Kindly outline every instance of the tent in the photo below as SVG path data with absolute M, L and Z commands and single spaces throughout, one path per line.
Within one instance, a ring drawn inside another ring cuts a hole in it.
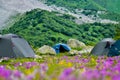
M 63 44 L 59 43 L 60 44 L 57 44 L 54 46 L 53 47 L 55 50 L 57 54 L 61 52 L 66 52 L 67 50 L 67 52 L 71 50 L 71 49 L 67 44 Z
M 108 56 L 116 56 L 120 55 L 120 40 L 118 40 L 111 46 Z
M 112 44 L 116 43 L 114 42 L 116 41 L 111 38 L 106 38 L 104 39 L 95 45 L 96 46 L 92 49 L 91 54 L 98 56 L 101 56 L 108 55 L 109 52 L 112 45 Z
M 0 57 L 9 57 L 13 58 L 22 57 L 35 57 L 35 53 L 34 52 L 26 40 L 19 36 L 15 34 L 6 34 L 2 36 L 0 36 Z

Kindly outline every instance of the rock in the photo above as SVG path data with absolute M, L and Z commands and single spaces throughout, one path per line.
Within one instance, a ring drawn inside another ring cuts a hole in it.
M 72 50 L 68 53 L 72 55 L 77 55 L 79 51 L 76 50 Z
M 84 47 L 81 51 L 78 52 L 82 54 L 85 53 L 90 53 L 93 48 L 93 46 L 88 46 Z
M 78 40 L 74 39 L 69 39 L 67 42 L 68 45 L 72 48 L 80 48 L 81 46 L 81 48 L 86 46 L 84 43 Z
M 87 53 L 90 53 L 93 48 L 93 46 L 85 46 L 82 50 L 78 51 L 79 50 L 71 50 L 69 53 L 69 54 L 74 55 L 79 55 Z
M 35 55 L 35 58 L 43 58 L 41 56 L 37 55 Z
M 37 50 L 38 53 L 45 54 L 51 54 L 55 55 L 57 53 L 55 51 L 52 47 L 45 45 L 43 46 Z

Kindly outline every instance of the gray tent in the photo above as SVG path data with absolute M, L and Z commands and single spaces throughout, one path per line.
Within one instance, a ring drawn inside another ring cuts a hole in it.
M 34 52 L 26 40 L 17 35 L 13 34 L 5 34 L 7 35 L 0 36 L 0 57 L 14 57 L 12 58 L 21 57 L 35 57 L 35 53 Z
M 110 38 L 106 38 L 104 39 L 95 45 L 96 46 L 92 49 L 91 54 L 98 56 L 101 56 L 108 55 L 110 49 L 113 43 L 114 45 L 115 42 L 116 41 Z

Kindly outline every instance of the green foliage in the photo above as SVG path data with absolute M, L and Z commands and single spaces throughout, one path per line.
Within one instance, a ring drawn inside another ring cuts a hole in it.
M 91 45 L 93 45 L 100 40 L 105 37 L 114 37 L 115 31 L 115 29 L 117 25 L 109 24 L 102 24 L 98 23 L 90 24 L 77 25 L 76 23 L 71 20 L 67 19 L 70 18 L 71 18 L 70 15 L 57 16 L 56 13 L 52 12 L 45 11 L 45 10 L 36 9 L 34 10 L 33 10 L 24 14 L 19 20 L 15 22 L 15 24 L 8 29 L 4 30 L 3 33 L 14 33 L 19 35 L 23 37 L 35 48 L 39 47 L 46 44 L 52 46 L 57 43 L 66 43 L 69 38 L 72 38 L 77 39 L 84 42 L 85 43 Z
M 51 5 L 53 4 L 61 7 L 64 7 L 76 13 L 75 10 L 78 9 L 78 10 L 80 9 L 84 9 L 84 11 L 82 13 L 86 15 L 94 15 L 98 14 L 96 12 L 99 10 L 106 11 L 106 13 L 98 15 L 100 16 L 100 17 L 104 19 L 108 19 L 116 21 L 120 21 L 120 14 L 119 14 L 120 12 L 120 8 L 119 4 L 120 6 L 120 1 L 118 0 L 47 0 L 46 4 Z
M 103 6 L 102 8 L 99 4 L 97 4 L 92 0 L 47 0 L 47 4 L 52 5 L 50 4 L 54 4 L 61 7 L 65 7 L 70 10 L 74 11 L 75 9 L 79 9 L 83 8 L 86 9 L 99 10 L 104 10 Z
M 65 7 L 70 10 L 74 11 L 76 9 L 82 9 L 80 8 L 84 9 L 99 10 L 106 10 L 111 12 L 120 13 L 120 5 L 119 7 L 120 3 L 120 0 L 47 0 L 47 2 L 46 3 L 50 5 L 54 4 L 61 7 Z
M 79 51 L 83 49 L 84 48 L 78 47 L 80 48 L 71 48 L 74 50 L 78 50 Z
M 120 13 L 120 0 L 92 0 L 94 1 L 98 4 L 105 8 L 107 10 L 111 12 Z
M 103 19 L 108 19 L 116 21 L 120 21 L 120 14 L 112 12 L 107 12 L 103 14 L 98 15 Z
M 95 10 L 90 11 L 92 10 L 84 10 L 82 13 L 87 16 L 90 15 L 96 15 L 97 13 L 97 11 Z
M 114 38 L 117 40 L 120 39 L 120 27 L 117 27 L 116 29 L 116 33 Z M 120 26 L 120 24 L 117 25 Z

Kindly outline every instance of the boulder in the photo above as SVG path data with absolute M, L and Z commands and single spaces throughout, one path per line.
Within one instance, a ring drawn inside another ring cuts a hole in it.
M 93 48 L 93 46 L 85 46 L 82 50 L 78 51 L 80 50 L 71 50 L 69 53 L 69 54 L 74 55 L 79 55 L 87 53 L 90 53 Z
M 86 46 L 84 43 L 78 40 L 74 39 L 69 39 L 67 42 L 68 45 L 72 48 L 80 48 L 81 46 L 81 48 Z
M 69 53 L 69 54 L 74 55 L 78 55 L 79 53 L 79 51 L 75 50 L 71 50 Z
M 78 52 L 82 54 L 85 53 L 90 53 L 93 48 L 93 46 L 88 46 L 84 47 L 81 51 Z
M 57 53 L 55 51 L 52 47 L 45 45 L 43 46 L 37 50 L 38 53 L 45 54 L 51 54 L 55 55 Z
M 35 58 L 43 58 L 41 56 L 37 55 L 35 55 Z

